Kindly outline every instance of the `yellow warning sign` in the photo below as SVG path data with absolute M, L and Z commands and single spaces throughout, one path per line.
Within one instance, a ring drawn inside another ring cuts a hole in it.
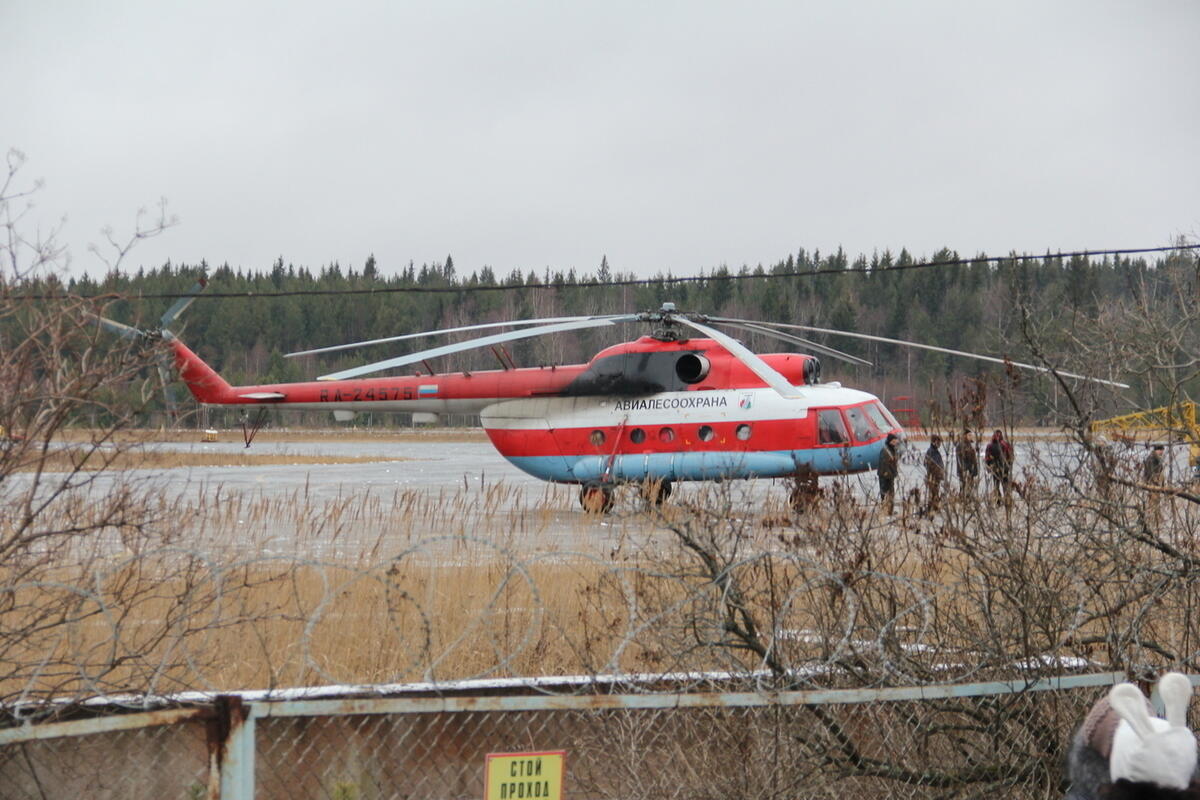
M 563 786 L 565 751 L 557 751 L 518 753 L 494 753 L 486 755 L 485 784 L 485 800 L 560 800 L 563 796 Z

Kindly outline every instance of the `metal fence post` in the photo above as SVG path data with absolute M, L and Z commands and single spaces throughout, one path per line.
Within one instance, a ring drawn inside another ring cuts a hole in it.
M 219 695 L 214 702 L 215 718 L 209 723 L 208 736 L 210 759 L 210 777 L 208 793 L 210 800 L 253 800 L 255 785 L 255 721 L 249 705 L 243 705 L 242 698 L 236 695 Z

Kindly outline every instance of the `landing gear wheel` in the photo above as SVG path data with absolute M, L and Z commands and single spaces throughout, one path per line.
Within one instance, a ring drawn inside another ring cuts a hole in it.
M 611 511 L 614 503 L 612 488 L 598 483 L 586 483 L 580 491 L 580 504 L 586 512 L 594 514 L 605 514 Z
M 642 494 L 645 500 L 650 504 L 654 506 L 660 506 L 671 496 L 673 489 L 672 483 L 666 479 L 651 479 L 644 482 L 642 486 Z

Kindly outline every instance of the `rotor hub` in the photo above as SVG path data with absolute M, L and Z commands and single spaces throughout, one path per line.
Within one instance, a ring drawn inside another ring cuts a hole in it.
M 698 322 L 708 321 L 704 315 L 688 312 L 677 311 L 675 303 L 669 302 L 664 302 L 658 311 L 644 312 L 640 316 L 641 321 L 653 323 L 657 326 L 652 329 L 651 338 L 656 340 L 666 342 L 686 341 L 689 337 L 685 331 L 678 325 L 677 319 L 681 317 Z

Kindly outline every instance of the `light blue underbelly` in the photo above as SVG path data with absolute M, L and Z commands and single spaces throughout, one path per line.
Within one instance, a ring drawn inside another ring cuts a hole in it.
M 806 468 L 821 475 L 853 473 L 876 468 L 881 442 L 844 448 L 826 448 L 785 451 L 719 451 L 629 454 L 612 457 L 599 455 L 571 456 L 507 457 L 509 461 L 524 472 L 541 479 L 554 482 L 579 483 L 600 479 L 605 476 L 614 481 L 641 481 L 647 479 L 662 479 L 675 481 L 727 479 L 774 478 L 790 476 Z

